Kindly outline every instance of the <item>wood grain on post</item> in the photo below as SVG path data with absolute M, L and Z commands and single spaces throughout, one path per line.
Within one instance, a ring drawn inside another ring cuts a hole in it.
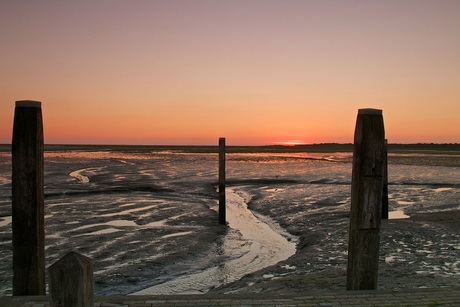
M 387 219 L 389 218 L 388 187 L 388 143 L 386 139 L 384 143 L 383 164 L 383 179 L 382 210 L 382 219 Z
M 347 290 L 369 290 L 377 288 L 378 267 L 380 238 L 379 233 L 381 220 L 382 202 L 384 141 L 385 137 L 382 111 L 374 109 L 359 109 L 354 138 L 353 166 L 352 175 L 351 202 L 348 255 L 347 278 Z
M 219 138 L 219 224 L 226 224 L 226 198 L 225 191 L 226 171 L 226 151 L 225 138 Z
M 66 307 L 70 306 L 75 307 L 87 307 L 94 306 L 93 281 L 93 264 L 91 259 L 73 251 L 67 254 L 59 260 L 49 267 L 49 280 L 50 302 L 50 307 Z
M 44 177 L 43 142 L 43 130 L 41 106 L 39 101 L 16 101 L 14 118 L 12 144 L 12 230 L 13 236 L 12 240 L 13 246 L 13 295 L 17 296 L 30 295 L 45 295 L 44 222 Z

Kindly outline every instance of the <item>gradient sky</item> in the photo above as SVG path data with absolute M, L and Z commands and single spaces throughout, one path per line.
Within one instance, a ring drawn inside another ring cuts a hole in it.
M 460 142 L 460 1 L 454 0 L 310 1 L 306 0 L 166 0 L 32 1 L 2 0 L 0 4 L 0 143 L 11 143 L 15 100 L 41 100 L 46 143 L 155 144 L 217 144 L 219 137 L 226 137 L 229 145 L 270 144 L 292 140 L 307 143 L 332 142 L 352 142 L 357 109 L 371 107 L 383 110 L 388 142 Z

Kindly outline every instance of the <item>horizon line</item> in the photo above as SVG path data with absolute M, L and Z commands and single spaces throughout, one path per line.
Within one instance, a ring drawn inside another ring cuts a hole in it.
M 111 146 L 159 146 L 163 147 L 184 146 L 194 146 L 201 147 L 218 146 L 217 141 L 216 144 L 143 144 L 103 143 L 44 143 L 45 146 Z M 258 145 L 240 144 L 226 145 L 227 147 L 231 146 L 238 147 L 266 147 L 270 146 L 279 147 L 299 147 L 304 146 L 327 145 L 353 145 L 353 142 L 323 142 L 319 143 L 310 143 L 288 144 L 262 144 Z M 407 142 L 409 143 L 401 142 L 397 142 L 395 143 L 387 143 L 393 145 L 460 145 L 460 143 L 454 142 Z M 0 146 L 11 146 L 13 143 L 0 143 Z

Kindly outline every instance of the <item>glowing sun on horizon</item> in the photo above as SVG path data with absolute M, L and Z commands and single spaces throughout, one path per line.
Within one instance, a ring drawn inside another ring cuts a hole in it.
M 302 145 L 306 143 L 300 140 L 288 140 L 286 141 L 282 141 L 274 143 L 277 145 L 287 146 L 291 146 Z

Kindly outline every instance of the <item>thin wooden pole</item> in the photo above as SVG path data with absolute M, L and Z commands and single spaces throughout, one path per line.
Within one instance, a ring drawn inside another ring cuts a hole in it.
M 43 132 L 41 102 L 24 100 L 16 102 L 13 128 L 12 149 L 12 201 L 13 265 L 13 295 L 17 296 L 30 295 L 45 295 L 44 225 L 44 174 L 43 151 Z
M 226 170 L 226 151 L 225 138 L 219 138 L 219 223 L 226 225 L 226 198 L 225 192 Z
M 351 209 L 349 235 L 347 279 L 347 290 L 369 290 L 377 288 L 379 249 L 380 238 L 379 233 L 381 221 L 382 203 L 383 177 L 384 129 L 382 111 L 374 109 L 360 109 L 358 113 L 355 131 L 354 142 L 351 196 Z
M 389 217 L 389 213 L 388 192 L 388 142 L 385 138 L 384 146 L 383 161 L 383 184 L 382 205 L 382 219 L 388 219 Z

